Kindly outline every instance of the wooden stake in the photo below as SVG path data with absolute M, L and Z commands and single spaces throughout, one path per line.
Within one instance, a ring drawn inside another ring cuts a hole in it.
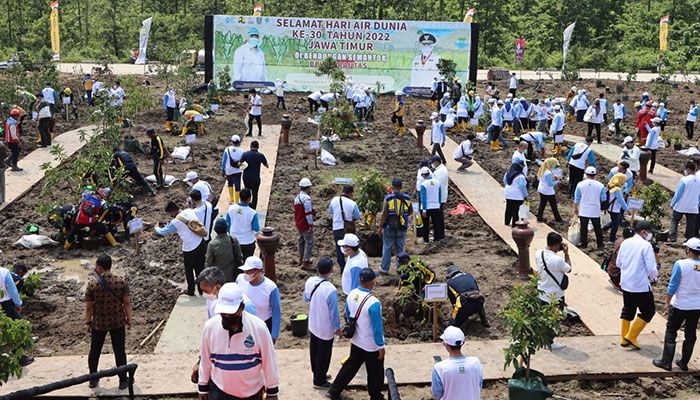
M 438 325 L 439 321 L 438 316 L 438 306 L 439 302 L 434 301 L 433 304 L 433 342 L 437 342 L 438 340 Z
M 140 240 L 141 232 L 140 230 L 136 232 L 135 231 L 134 236 L 136 252 L 137 255 L 140 255 Z
M 154 335 L 163 324 L 165 321 L 165 319 L 164 319 L 160 321 L 160 322 L 149 334 L 139 345 L 139 347 L 141 347 L 145 345 Z

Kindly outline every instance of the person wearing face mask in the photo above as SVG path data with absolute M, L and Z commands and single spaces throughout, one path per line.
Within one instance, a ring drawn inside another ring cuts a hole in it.
M 273 342 L 276 342 L 279 336 L 281 320 L 281 305 L 279 289 L 275 283 L 270 279 L 264 276 L 263 263 L 259 257 L 255 256 L 251 256 L 246 259 L 244 265 L 239 269 L 244 273 L 237 277 L 236 282 L 240 287 L 242 291 L 252 302 L 255 307 L 257 314 L 265 323 L 271 334 Z
M 700 204 L 700 179 L 695 175 L 696 169 L 694 161 L 688 161 L 685 166 L 684 176 L 680 181 L 671 202 L 671 207 L 673 211 L 671 219 L 671 226 L 669 232 L 669 241 L 674 244 L 677 239 L 678 224 L 684 215 L 686 219 L 686 225 L 685 238 L 687 240 L 695 236 L 698 213 L 698 209 Z
M 592 224 L 594 229 L 598 249 L 604 249 L 604 244 L 603 233 L 601 225 L 601 210 L 603 203 L 607 201 L 607 195 L 605 185 L 596 180 L 595 176 L 597 172 L 595 167 L 590 166 L 585 169 L 586 179 L 578 183 L 575 190 L 574 199 L 574 213 L 578 216 L 580 224 L 580 248 L 585 249 L 588 244 L 588 228 L 589 220 Z
M 200 364 L 198 374 L 198 392 L 201 400 L 208 400 L 210 395 L 213 399 L 225 399 L 238 398 L 254 400 L 262 400 L 264 394 L 266 399 L 276 400 L 278 395 L 279 373 L 273 341 L 265 323 L 259 318 L 245 311 L 243 292 L 236 284 L 229 283 L 222 286 L 218 293 L 218 299 L 214 308 L 215 315 L 205 323 L 200 352 Z
M 651 286 L 657 282 L 658 276 L 657 264 L 653 248 L 650 242 L 653 236 L 652 232 L 653 228 L 651 224 L 646 221 L 636 222 L 634 228 L 635 232 L 634 236 L 622 242 L 615 262 L 620 271 L 620 284 L 623 294 L 623 305 L 621 315 L 621 338 L 620 345 L 624 347 L 631 346 L 638 351 L 641 347 L 637 340 L 639 335 L 655 314 L 654 298 Z
M 226 282 L 234 282 L 240 272 L 239 267 L 243 264 L 243 260 L 240 245 L 237 239 L 228 234 L 228 227 L 225 218 L 218 218 L 214 224 L 214 230 L 217 234 L 215 238 L 210 241 L 208 245 L 205 260 L 205 268 L 216 266 L 224 274 Z
M 419 37 L 418 41 L 420 44 L 420 53 L 414 58 L 412 68 L 410 80 L 410 86 L 415 87 L 431 87 L 431 80 L 438 71 L 437 66 L 440 56 L 434 53 L 434 46 L 436 42 L 436 38 L 433 34 L 427 33 L 422 33 Z M 437 93 L 437 100 L 441 99 L 442 94 L 438 89 Z
M 260 34 L 257 28 L 252 27 L 246 32 L 247 41 L 235 50 L 233 64 L 233 81 L 256 82 L 263 82 L 267 80 L 266 71 L 266 63 L 264 53 L 260 47 L 261 43 Z
M 623 148 L 621 153 L 620 160 L 626 161 L 629 165 L 629 169 L 635 178 L 640 168 L 640 163 L 639 159 L 641 154 L 641 151 L 638 146 L 634 143 L 634 139 L 630 136 L 626 136 L 623 141 Z
M 549 203 L 555 220 L 558 224 L 564 222 L 558 211 L 555 190 L 557 185 L 563 174 L 558 161 L 556 158 L 551 157 L 546 159 L 538 171 L 537 175 L 539 182 L 537 189 L 540 199 L 537 215 L 537 222 L 544 222 L 543 214 L 547 203 Z
M 235 282 L 227 282 L 224 274 L 219 267 L 207 267 L 198 275 L 197 280 L 203 291 L 203 296 L 207 301 L 208 319 L 216 315 L 215 308 L 219 292 L 223 285 L 230 283 L 237 285 Z M 257 311 L 251 300 L 244 294 L 243 296 L 243 300 L 245 307 L 245 311 L 253 315 L 257 315 Z
M 361 270 L 368 267 L 368 260 L 366 254 L 360 248 L 359 238 L 354 234 L 347 233 L 341 240 L 337 241 L 337 245 L 340 246 L 341 250 L 345 256 L 345 268 L 343 269 L 341 282 L 343 293 L 347 295 L 354 289 L 358 287 L 360 282 L 359 279 Z
M 615 243 L 618 229 L 623 219 L 624 212 L 628 211 L 628 206 L 623 196 L 625 184 L 628 178 L 624 173 L 617 173 L 608 181 L 608 205 L 607 209 L 611 217 L 609 241 Z
M 333 260 L 325 256 L 319 259 L 317 266 L 318 275 L 309 278 L 305 283 L 303 295 L 304 301 L 309 304 L 309 318 L 308 322 L 310 334 L 310 349 L 311 367 L 313 374 L 313 387 L 319 389 L 327 388 L 331 386 L 327 376 L 332 353 L 334 335 L 341 335 L 337 290 L 330 280 L 333 269 Z
M 92 279 L 88 284 L 85 295 L 86 307 L 86 322 L 87 332 L 91 334 L 90 351 L 88 358 L 89 372 L 94 374 L 98 370 L 100 354 L 106 337 L 109 332 L 117 366 L 126 365 L 127 361 L 125 348 L 126 332 L 125 328 L 131 328 L 132 318 L 132 310 L 130 302 L 130 292 L 126 278 L 111 274 L 112 261 L 111 256 L 101 255 L 96 259 L 95 266 L 96 279 Z M 129 384 L 126 372 L 119 375 L 119 390 L 127 389 Z M 99 383 L 99 379 L 89 381 L 89 388 L 96 388 Z
M 440 203 L 442 208 L 444 209 L 448 198 L 449 177 L 449 173 L 447 168 L 440 157 L 436 155 L 431 158 L 431 166 L 433 171 L 433 175 L 435 179 L 437 179 L 440 184 Z
M 370 400 L 384 400 L 382 390 L 384 378 L 384 371 L 385 345 L 381 302 L 372 292 L 376 285 L 376 274 L 371 268 L 363 268 L 360 274 L 360 286 L 352 290 L 347 297 L 345 309 L 345 319 L 354 318 L 356 330 L 350 340 L 351 344 L 350 355 L 343 364 L 335 379 L 329 389 L 326 397 L 333 400 L 340 400 L 342 392 L 355 376 L 360 367 L 365 364 L 367 375 L 367 388 Z

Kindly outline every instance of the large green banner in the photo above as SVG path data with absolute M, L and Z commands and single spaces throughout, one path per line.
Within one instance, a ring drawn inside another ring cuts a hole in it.
M 469 76 L 471 45 L 471 24 L 458 22 L 355 20 L 241 16 L 213 16 L 213 77 L 218 82 L 218 76 L 228 66 L 235 88 L 273 86 L 275 81 L 285 81 L 286 89 L 294 91 L 308 91 L 328 88 L 328 81 L 313 74 L 320 62 L 329 57 L 334 58 L 353 82 L 373 87 L 381 84 L 385 92 L 400 90 L 408 93 L 425 94 L 438 74 L 437 65 L 440 58 L 449 58 L 457 64 L 457 77 L 466 82 Z

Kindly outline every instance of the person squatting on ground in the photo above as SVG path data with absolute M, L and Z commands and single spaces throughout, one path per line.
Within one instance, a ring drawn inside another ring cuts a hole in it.
M 314 218 L 316 213 L 314 209 L 310 195 L 312 184 L 308 178 L 302 178 L 299 183 L 300 192 L 295 198 L 293 203 L 294 207 L 295 223 L 298 233 L 298 241 L 299 263 L 304 270 L 312 270 L 313 268 L 311 259 L 314 245 Z
M 457 172 L 464 173 L 473 163 L 473 156 L 474 152 L 473 145 L 473 141 L 475 140 L 475 136 L 472 132 L 467 135 L 467 138 L 458 145 L 453 154 L 453 159 L 461 164 L 457 169 Z
M 382 237 L 383 247 L 380 274 L 385 275 L 389 274 L 392 252 L 396 248 L 396 254 L 403 253 L 405 246 L 405 239 L 410 217 L 413 213 L 410 196 L 402 192 L 403 182 L 399 179 L 395 177 L 392 181 L 392 193 L 385 196 L 382 208 L 382 212 L 379 223 L 378 234 Z
M 447 267 L 447 276 L 448 298 L 452 306 L 452 309 L 449 321 L 450 325 L 458 328 L 464 325 L 468 320 L 471 315 L 478 314 L 482 325 L 487 328 L 490 327 L 484 307 L 485 300 L 479 289 L 478 285 L 472 274 L 460 271 L 458 267 L 454 264 Z
M 76 216 L 64 243 L 64 249 L 69 250 L 82 229 L 89 227 L 91 231 L 104 235 L 105 238 L 112 247 L 116 247 L 118 245 L 116 240 L 103 221 L 107 213 L 107 206 L 106 201 L 111 193 L 111 188 L 102 188 L 95 191 L 88 190 L 83 192 L 81 202 Z

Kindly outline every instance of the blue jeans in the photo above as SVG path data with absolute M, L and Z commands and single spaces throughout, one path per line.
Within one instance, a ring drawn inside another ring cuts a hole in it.
M 406 230 L 392 229 L 387 227 L 383 232 L 382 241 L 383 239 L 383 246 L 381 266 L 381 270 L 388 273 L 390 269 L 392 250 L 395 244 L 397 254 L 403 252 L 405 247 L 405 242 Z

